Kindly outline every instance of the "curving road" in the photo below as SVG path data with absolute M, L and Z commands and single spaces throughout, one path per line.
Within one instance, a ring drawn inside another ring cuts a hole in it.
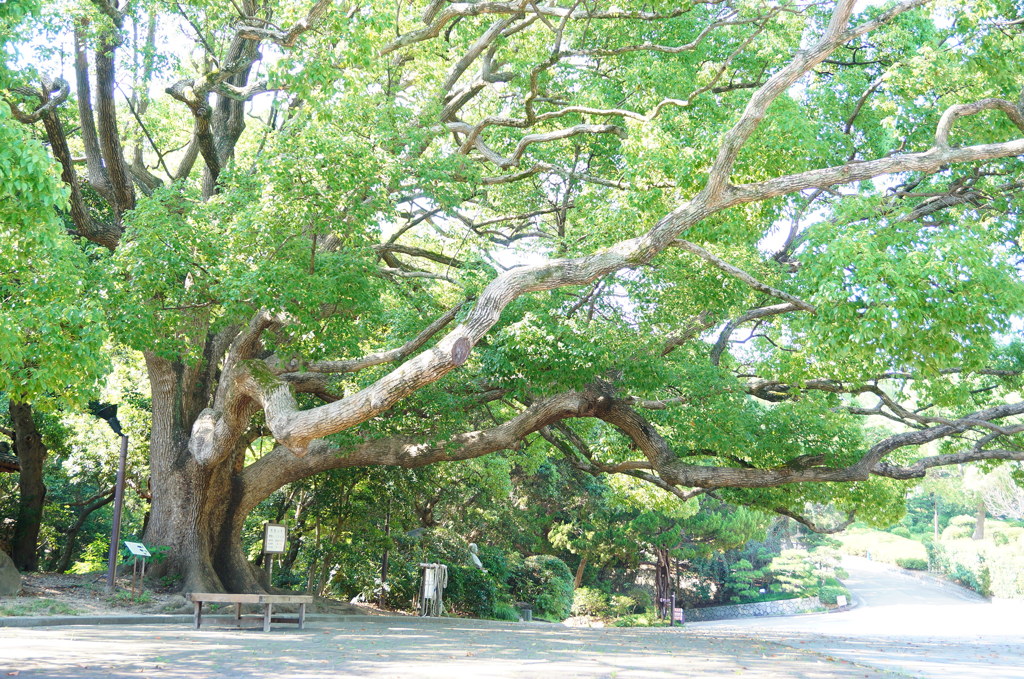
M 796 617 L 692 623 L 689 627 L 699 633 L 749 636 L 754 632 L 760 638 L 915 677 L 954 679 L 1024 679 L 1024 602 L 991 603 L 970 591 L 926 578 L 919 579 L 863 559 L 849 558 L 843 563 L 850 576 L 845 581 L 858 606 L 850 611 Z

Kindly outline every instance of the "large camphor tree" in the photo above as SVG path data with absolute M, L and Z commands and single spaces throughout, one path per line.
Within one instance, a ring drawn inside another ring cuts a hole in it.
M 454 462 L 531 445 L 549 445 L 586 472 L 630 475 L 686 500 L 707 494 L 815 522 L 807 507 L 830 503 L 837 515 L 891 516 L 900 503 L 897 480 L 917 478 L 936 465 L 1021 459 L 1020 353 L 1011 338 L 1024 302 L 1018 201 L 1022 184 L 1024 12 L 1019 0 L 856 2 L 765 0 L 606 2 L 600 0 L 176 2 L 157 0 L 8 2 L 2 118 L 47 145 L 57 170 L 32 166 L 39 186 L 13 182 L 0 166 L 5 212 L 26 191 L 55 192 L 66 231 L 60 246 L 4 265 L 3 306 L 31 306 L 29 271 L 72 260 L 83 287 L 64 324 L 98 308 L 112 343 L 144 354 L 152 397 L 151 516 L 144 540 L 171 548 L 163 566 L 181 573 L 185 590 L 258 590 L 262 585 L 240 546 L 245 515 L 282 485 L 336 467 Z M 7 387 L 65 357 L 45 338 L 54 324 L 0 336 L 38 350 L 0 353 Z M 32 222 L 3 214 L 5 257 L 36 237 Z

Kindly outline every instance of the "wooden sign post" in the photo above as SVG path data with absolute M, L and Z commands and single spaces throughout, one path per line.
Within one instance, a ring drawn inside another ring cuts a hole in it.
M 287 543 L 287 527 L 282 524 L 264 522 L 263 547 L 263 551 L 265 558 L 268 587 L 270 587 L 272 582 L 272 566 L 274 555 L 282 554 L 286 551 Z

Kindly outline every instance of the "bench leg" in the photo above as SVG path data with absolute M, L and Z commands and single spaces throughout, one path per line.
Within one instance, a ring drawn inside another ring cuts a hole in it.
M 235 621 L 236 627 L 240 627 L 241 615 L 241 610 L 242 604 L 237 602 L 235 613 Z
M 270 631 L 270 627 L 272 614 L 272 603 L 266 603 L 265 606 L 264 618 L 263 631 L 268 632 Z
M 304 628 L 304 621 L 306 605 L 305 603 L 300 603 L 299 606 L 298 627 L 300 630 Z
M 194 601 L 194 629 L 199 630 L 201 625 L 202 605 L 202 601 Z

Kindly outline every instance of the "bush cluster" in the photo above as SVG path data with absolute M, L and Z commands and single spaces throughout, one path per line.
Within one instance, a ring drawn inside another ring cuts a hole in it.
M 601 618 L 612 618 L 616 619 L 641 615 L 648 609 L 653 610 L 653 595 L 649 589 L 639 586 L 635 586 L 629 589 L 630 594 L 617 594 L 611 595 L 599 589 L 590 587 L 581 587 L 575 590 L 571 610 L 572 616 L 587 616 Z
M 583 587 L 575 589 L 570 613 L 574 616 L 586 616 L 603 617 L 609 614 L 609 597 L 603 592 L 595 588 Z
M 448 567 L 448 585 L 444 594 L 447 609 L 452 613 L 477 617 L 494 617 L 495 607 L 499 603 L 500 593 L 500 586 L 493 576 L 474 567 L 455 565 Z
M 819 589 L 818 596 L 822 604 L 833 605 L 837 604 L 839 595 L 847 597 L 847 603 L 851 600 L 850 592 L 836 578 L 828 578 Z
M 1024 570 L 1020 565 L 1024 560 L 1024 540 L 1016 534 L 1017 528 L 1010 528 L 1003 533 L 1006 537 L 997 541 L 995 537 L 1001 534 L 994 531 L 992 542 L 966 539 L 935 543 L 928 546 L 931 566 L 931 570 L 945 575 L 956 582 L 985 596 L 1012 599 L 1024 599 Z
M 570 615 L 573 602 L 573 576 L 565 562 L 555 556 L 547 555 L 535 555 L 524 559 L 521 566 L 512 569 L 509 582 L 512 595 L 515 599 L 533 605 L 534 617 L 546 618 L 561 621 Z

